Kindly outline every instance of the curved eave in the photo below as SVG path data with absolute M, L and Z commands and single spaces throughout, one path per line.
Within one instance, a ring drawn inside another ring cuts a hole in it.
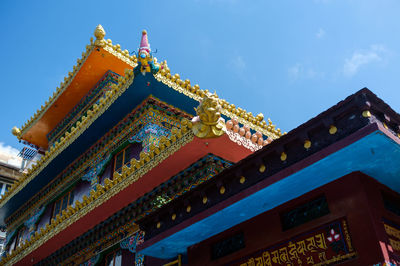
M 74 69 L 53 95 L 45 104 L 22 128 L 20 138 L 37 146 L 47 149 L 48 145 L 47 135 L 95 85 L 106 72 L 110 70 L 120 75 L 124 75 L 125 69 L 134 67 L 135 63 L 125 56 L 119 53 L 109 46 L 103 48 L 90 45 L 84 54 L 83 58 L 78 60 L 78 64 L 72 68 Z

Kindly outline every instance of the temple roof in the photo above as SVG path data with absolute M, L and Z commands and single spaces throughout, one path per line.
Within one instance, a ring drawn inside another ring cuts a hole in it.
M 88 167 L 88 162 L 97 156 L 99 149 L 107 151 L 112 146 L 104 148 L 98 142 L 111 131 L 119 132 L 131 132 L 121 129 L 127 126 L 126 118 L 135 113 L 136 108 L 150 97 L 171 105 L 170 109 L 176 109 L 182 119 L 171 130 L 170 136 L 162 138 L 158 144 L 145 151 L 141 151 L 139 161 L 131 160 L 129 167 L 124 167 L 121 173 L 114 172 L 112 182 L 107 178 L 104 186 L 100 185 L 91 190 L 90 196 L 77 203 L 35 235 L 33 239 L 11 254 L 7 259 L 16 262 L 40 246 L 40 253 L 47 251 L 54 241 L 59 244 L 60 235 L 67 235 L 66 241 L 73 236 L 70 232 L 74 222 L 85 216 L 87 228 L 78 228 L 86 231 L 107 213 L 100 214 L 99 205 L 104 204 L 112 204 L 117 210 L 129 203 L 130 197 L 120 198 L 132 193 L 139 195 L 158 185 L 172 175 L 210 152 L 235 163 L 283 134 L 270 121 L 266 122 L 262 114 L 255 116 L 231 104 L 206 90 L 201 90 L 198 85 L 192 86 L 189 80 L 181 80 L 179 74 L 172 75 L 165 61 L 159 64 L 152 55 L 149 45 L 141 45 L 138 57 L 129 55 L 128 51 L 121 52 L 119 45 L 112 45 L 110 41 L 104 40 L 105 33 L 100 25 L 95 30 L 96 41 L 91 41 L 78 64 L 55 94 L 21 129 L 13 128 L 12 132 L 19 138 L 47 150 L 19 181 L 14 184 L 0 200 L 0 224 L 4 224 L 6 217 L 11 228 L 16 228 L 24 218 L 60 192 L 63 188 L 78 180 Z M 102 91 L 99 98 L 84 99 L 93 94 L 96 83 L 110 70 L 116 74 L 107 90 Z M 54 181 L 56 186 L 48 191 L 45 189 Z M 120 140 L 114 143 L 114 135 L 107 143 L 118 144 Z M 90 150 L 95 152 L 87 157 L 83 154 Z M 68 120 L 71 115 L 78 115 L 77 119 Z M 65 180 L 59 175 L 67 171 Z M 147 39 L 147 34 L 144 30 L 141 37 Z M 80 232 L 74 231 L 75 238 Z M 86 106 L 78 110 L 82 103 Z M 55 238 L 48 238 L 49 233 Z M 66 107 L 60 108 L 63 103 Z
M 82 53 L 82 57 L 77 59 L 77 63 L 60 84 L 49 98 L 21 128 L 13 127 L 12 133 L 21 139 L 42 148 L 47 149 L 48 145 L 47 135 L 68 113 L 86 94 L 109 69 L 118 74 L 124 75 L 124 70 L 132 68 L 136 66 L 138 61 L 135 55 L 131 56 L 128 50 L 122 51 L 119 44 L 113 45 L 111 39 L 105 40 L 105 32 L 102 26 L 98 25 L 94 33 L 96 37 L 95 42 L 92 37 L 90 44 L 86 46 L 86 50 Z M 266 123 L 262 114 L 255 116 L 241 108 L 227 102 L 226 100 L 220 99 L 223 109 L 222 113 L 230 117 L 237 117 L 238 121 L 243 124 L 247 124 L 253 129 L 260 132 L 269 137 L 274 139 L 281 135 L 280 129 L 275 129 L 271 122 Z M 179 74 L 172 75 L 166 65 L 166 61 L 164 61 L 165 68 L 155 75 L 156 79 L 190 97 L 199 101 L 208 90 L 202 91 L 198 85 L 191 86 L 189 80 L 182 81 Z
M 105 33 L 100 24 L 95 31 L 96 40 L 88 45 L 81 59 L 78 59 L 78 63 L 61 84 L 50 98 L 21 129 L 14 127 L 12 131 L 18 138 L 29 142 L 43 148 L 47 147 L 48 143 L 46 136 L 82 98 L 109 69 L 122 75 L 118 78 L 118 84 L 113 84 L 112 89 L 97 103 L 92 106 L 76 125 L 66 132 L 48 148 L 43 157 L 34 164 L 22 178 L 12 186 L 8 192 L 0 199 L 0 209 L 9 200 L 20 191 L 56 158 L 60 154 L 66 149 L 110 107 L 127 89 L 132 83 L 135 76 L 132 69 L 138 62 L 136 56 L 130 56 L 127 50 L 121 51 L 120 45 L 112 45 L 111 40 L 104 40 Z M 210 92 L 200 89 L 197 84 L 192 86 L 189 80 L 181 80 L 179 74 L 172 75 L 165 60 L 161 65 L 160 71 L 150 76 L 154 78 L 145 78 L 154 80 L 172 89 L 159 92 L 173 101 L 180 99 L 183 103 L 176 103 L 185 105 L 188 112 L 193 112 L 193 102 L 199 102 Z M 257 116 L 222 99 L 217 98 L 221 108 L 222 115 L 233 120 L 235 125 L 232 130 L 238 133 L 241 125 L 253 134 L 257 131 L 259 136 L 264 135 L 269 141 L 278 138 L 282 135 L 280 129 L 276 129 L 270 120 L 266 121 L 261 113 Z M 175 97 L 175 92 L 184 97 Z M 60 105 L 66 105 L 59 112 Z M 229 122 L 227 128 L 229 132 Z

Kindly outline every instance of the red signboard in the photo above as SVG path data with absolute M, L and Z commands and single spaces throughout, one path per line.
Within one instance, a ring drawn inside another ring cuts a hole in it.
M 354 250 L 351 241 L 346 220 L 343 218 L 323 226 L 297 236 L 289 240 L 258 251 L 253 254 L 232 263 L 229 265 L 248 266 L 261 266 L 284 265 L 324 265 L 337 263 L 354 258 L 357 254 Z

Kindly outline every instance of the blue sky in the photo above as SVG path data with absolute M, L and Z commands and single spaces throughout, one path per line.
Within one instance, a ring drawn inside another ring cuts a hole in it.
M 289 131 L 363 87 L 368 87 L 396 110 L 400 111 L 399 91 L 400 77 L 400 18 L 400 1 L 390 0 L 371 1 L 367 0 L 342 1 L 326 0 L 290 1 L 189 0 L 185 1 L 46 1 L 0 1 L 0 22 L 2 33 L 0 60 L 2 102 L 0 106 L 0 148 L 9 145 L 19 149 L 23 147 L 9 131 L 15 125 L 20 127 L 48 98 L 72 68 L 88 43 L 97 24 L 102 24 L 107 33 L 106 37 L 121 45 L 122 49 L 134 50 L 138 47 L 142 29 L 147 29 L 151 47 L 158 50 L 157 59 L 167 60 L 172 72 L 180 74 L 181 78 L 190 79 L 192 84 L 198 83 L 202 89 L 216 90 L 219 96 L 255 114 L 261 112 L 284 131 Z

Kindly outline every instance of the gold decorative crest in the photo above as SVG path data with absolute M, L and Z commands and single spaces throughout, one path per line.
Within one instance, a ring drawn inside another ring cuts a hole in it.
M 193 127 L 192 129 L 195 135 L 200 138 L 211 138 L 218 137 L 224 134 L 224 130 L 225 125 L 224 120 L 221 116 L 221 107 L 218 100 L 218 96 L 214 93 L 215 94 L 206 93 L 199 105 L 195 110 L 198 116 L 193 119 Z

